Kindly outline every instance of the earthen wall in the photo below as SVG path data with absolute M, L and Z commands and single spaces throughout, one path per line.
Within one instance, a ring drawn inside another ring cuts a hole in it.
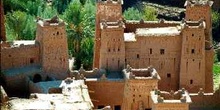
M 87 85 L 90 92 L 89 94 L 92 101 L 94 105 L 94 109 L 99 108 L 106 106 L 112 106 L 110 107 L 114 110 L 115 106 L 120 106 L 121 109 L 122 107 L 124 92 L 124 88 L 125 82 L 123 81 L 86 81 L 86 85 Z
M 157 89 L 158 85 L 158 80 L 148 79 L 134 79 L 130 80 L 126 80 L 125 85 L 124 91 L 123 104 L 123 110 L 129 110 L 146 109 L 150 109 L 151 107 L 151 102 L 152 104 L 150 97 L 150 91 L 154 90 L 152 89 Z
M 126 51 L 125 56 L 125 63 L 131 65 L 131 67 L 138 68 L 146 68 L 151 65 L 156 69 L 159 74 L 161 78 L 161 80 L 159 83 L 159 89 L 162 90 L 168 90 L 166 91 L 174 90 L 178 90 L 179 75 L 180 63 L 181 42 L 181 36 L 157 36 L 159 37 L 153 36 L 144 37 L 142 36 L 138 36 L 136 37 L 137 41 L 135 42 L 125 42 L 125 47 Z
M 39 46 L 37 45 L 23 45 L 22 47 L 22 45 L 19 47 L 12 47 L 1 49 L 1 66 L 2 70 L 13 68 L 26 66 L 31 65 L 39 65 L 40 63 L 40 53 Z
M 190 104 L 190 109 L 196 110 L 207 109 L 216 109 L 216 110 L 220 108 L 220 103 L 219 98 L 220 100 L 220 94 L 218 90 L 217 92 L 213 93 L 204 93 L 200 94 L 196 93 L 194 94 L 190 94 L 190 96 L 192 100 L 193 103 Z
M 111 71 L 120 71 L 124 68 L 125 62 L 124 64 L 125 52 L 125 47 L 123 33 L 124 33 L 123 28 L 118 28 L 114 29 L 108 29 L 102 30 L 101 35 L 102 36 L 101 41 L 101 46 L 102 44 L 100 51 L 100 67 L 101 69 L 105 69 Z

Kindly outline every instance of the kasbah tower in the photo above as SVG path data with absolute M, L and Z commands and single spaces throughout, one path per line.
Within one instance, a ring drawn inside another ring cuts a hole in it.
M 211 9 L 212 3 L 211 1 L 203 2 L 197 2 L 186 1 L 185 5 L 186 9 L 185 15 L 185 19 L 178 24 L 172 23 L 167 23 L 164 21 L 159 22 L 143 21 L 137 22 L 127 21 L 123 19 L 121 5 L 124 3 L 120 0 L 116 1 L 107 0 L 106 2 L 100 1 L 97 3 L 96 18 L 96 30 L 93 66 L 95 68 L 105 69 L 110 72 L 120 72 L 128 64 L 134 68 L 146 68 L 151 65 L 156 68 L 161 77 L 161 81 L 159 83 L 159 89 L 168 91 L 173 90 L 177 90 L 181 88 L 185 88 L 191 92 L 197 92 L 201 88 L 203 88 L 205 92 L 213 92 L 213 79 L 212 72 L 214 52 L 212 42 L 212 32 Z M 132 39 L 132 32 L 134 37 Z M 126 35 L 131 35 L 130 37 Z
M 41 63 L 43 70 L 48 76 L 53 77 L 57 79 L 65 79 L 63 78 L 67 77 L 68 63 L 68 47 L 66 42 L 67 42 L 65 27 L 65 23 L 63 21 L 59 21 L 59 18 L 55 16 L 55 17 L 50 20 L 42 20 L 39 18 L 37 25 L 36 41 L 39 43 L 40 47 L 40 55 Z

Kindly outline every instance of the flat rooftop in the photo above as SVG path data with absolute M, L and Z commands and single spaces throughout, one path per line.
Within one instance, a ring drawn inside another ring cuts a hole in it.
M 139 36 L 156 36 L 160 37 L 161 35 L 161 37 L 166 36 L 173 36 L 180 35 L 181 32 L 178 27 L 163 27 L 159 28 L 138 28 L 136 31 L 136 35 Z

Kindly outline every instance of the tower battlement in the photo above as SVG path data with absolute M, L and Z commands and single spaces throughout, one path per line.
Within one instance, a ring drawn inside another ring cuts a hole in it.
M 200 19 L 199 21 L 188 21 L 183 19 L 181 23 L 181 27 L 182 29 L 191 28 L 200 28 L 205 29 L 206 27 L 206 21 L 205 23 L 204 19 Z
M 64 21 L 60 19 L 56 16 L 51 19 L 45 19 L 45 20 L 41 18 L 39 18 L 37 19 L 37 23 L 43 27 L 48 26 L 64 26 L 65 25 Z
M 187 0 L 184 5 L 185 6 L 191 6 L 189 7 L 198 6 L 210 6 L 210 8 L 213 4 L 213 1 L 205 0 L 204 1 L 198 0 Z
M 97 0 L 97 3 L 108 4 L 123 4 L 123 0 Z

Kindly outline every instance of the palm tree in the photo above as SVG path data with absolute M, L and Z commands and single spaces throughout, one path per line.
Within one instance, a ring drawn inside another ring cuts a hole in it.
M 79 68 L 82 62 L 83 63 L 89 61 L 91 62 L 91 60 L 87 60 L 89 58 L 84 56 L 88 56 L 88 55 L 86 51 L 93 51 L 90 47 L 94 45 L 89 45 L 93 43 L 93 40 L 90 39 L 94 37 L 95 10 L 95 6 L 88 0 L 83 6 L 80 1 L 81 0 L 75 0 L 73 1 L 72 1 L 64 13 L 64 18 L 68 25 L 67 26 L 68 41 L 69 51 L 72 56 L 75 57 L 76 61 L 76 68 Z M 89 53 L 90 53 L 90 57 L 92 58 L 92 54 L 91 52 L 87 52 Z M 89 48 L 91 49 L 89 50 L 88 50 Z M 90 63 L 86 63 L 89 64 L 91 64 Z

